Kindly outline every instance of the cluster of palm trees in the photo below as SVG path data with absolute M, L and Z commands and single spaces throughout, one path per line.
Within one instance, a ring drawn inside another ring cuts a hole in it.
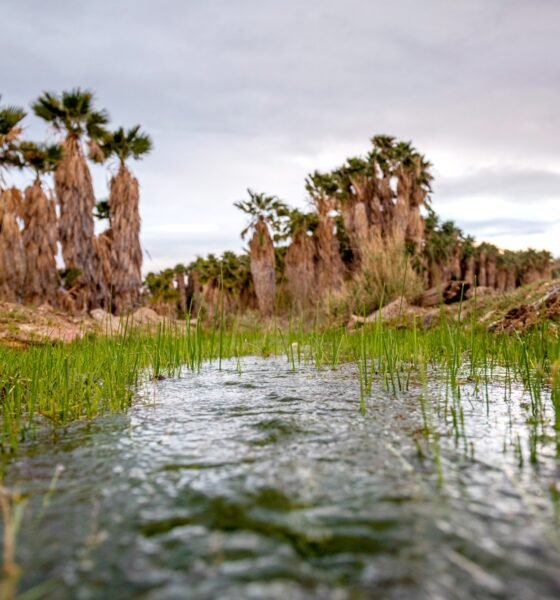
M 553 277 L 553 258 L 549 250 L 538 251 L 530 249 L 520 251 L 502 250 L 496 246 L 487 242 L 475 245 L 474 237 L 466 235 L 451 221 L 440 223 L 438 217 L 432 210 L 425 218 L 425 236 L 422 271 L 425 287 L 433 287 L 451 280 L 456 280 L 501 291 L 510 291 L 520 286 L 529 284 L 541 279 L 547 280 Z
M 180 318 L 188 314 L 199 315 L 201 311 L 211 316 L 223 307 L 226 312 L 237 312 L 250 308 L 257 308 L 250 268 L 250 257 L 246 254 L 238 255 L 230 251 L 225 251 L 220 258 L 213 254 L 198 258 L 186 266 L 180 263 L 173 268 L 164 269 L 158 273 L 148 272 L 145 281 L 146 301 L 161 313 L 167 313 L 170 307 L 178 313 Z
M 355 294 L 362 302 L 365 294 L 356 294 L 356 288 L 365 284 L 369 295 L 373 286 L 386 286 L 377 296 L 386 300 L 392 286 L 386 281 L 390 276 L 397 279 L 391 289 L 402 289 L 403 273 L 410 286 L 434 287 L 455 279 L 504 291 L 541 278 L 550 279 L 552 263 L 550 253 L 530 250 L 522 252 L 501 251 L 490 244 L 475 245 L 473 237 L 466 236 L 451 221 L 440 223 L 430 204 L 432 174 L 431 165 L 411 144 L 385 135 L 372 137 L 372 147 L 365 157 L 350 158 L 340 167 L 329 172 L 313 172 L 306 181 L 310 207 L 307 211 L 292 209 L 276 197 L 248 190 L 248 198 L 234 204 L 250 218 L 241 236 L 250 235 L 247 254 L 239 256 L 227 252 L 220 260 L 212 255 L 205 259 L 199 258 L 187 267 L 189 282 L 186 287 L 186 301 L 212 307 L 225 297 L 226 307 L 240 309 L 256 306 L 267 316 L 280 307 L 302 309 L 315 305 L 329 295 Z M 385 264 L 384 269 L 373 274 L 368 272 L 376 262 Z M 412 275 L 398 266 L 403 262 L 410 266 Z M 388 264 L 400 256 L 399 265 Z
M 49 125 L 58 141 L 52 144 L 37 143 L 22 139 L 22 125 L 27 113 L 20 107 L 0 106 L 0 300 L 35 304 L 48 303 L 62 308 L 80 311 L 100 307 L 123 313 L 136 305 L 140 301 L 142 255 L 140 240 L 139 187 L 127 164 L 130 159 L 139 159 L 151 151 L 152 139 L 137 127 L 108 131 L 109 118 L 107 112 L 96 108 L 94 94 L 90 91 L 77 88 L 60 94 L 45 92 L 31 105 L 33 113 Z M 94 215 L 96 201 L 88 160 L 102 163 L 114 158 L 118 166 L 111 176 L 108 201 L 100 203 L 97 208 L 109 221 L 109 228 L 100 235 L 94 235 Z M 5 187 L 5 176 L 12 168 L 31 172 L 33 178 L 22 194 L 16 187 Z M 56 268 L 59 243 L 65 269 Z M 54 181 L 54 190 L 49 189 L 48 181 Z
M 249 191 L 249 199 L 235 205 L 250 216 L 249 230 L 253 234 L 249 243 L 250 266 L 255 293 L 260 311 L 267 315 L 273 311 L 276 299 L 277 263 L 281 257 L 283 276 L 292 305 L 301 309 L 314 304 L 328 292 L 340 291 L 348 280 L 365 269 L 371 256 L 396 246 L 415 254 L 422 253 L 424 237 L 424 220 L 420 210 L 429 204 L 431 175 L 429 162 L 408 142 L 399 141 L 390 136 L 380 135 L 372 138 L 372 147 L 367 156 L 350 158 L 341 167 L 326 173 L 314 172 L 305 180 L 311 206 L 308 212 L 291 209 L 275 197 Z M 284 253 L 275 252 L 274 242 L 288 240 Z

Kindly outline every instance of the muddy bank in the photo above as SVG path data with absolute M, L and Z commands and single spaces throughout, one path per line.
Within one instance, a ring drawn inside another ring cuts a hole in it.
M 30 307 L 16 304 L 1 302 L 0 307 L 0 344 L 13 347 L 27 347 L 33 345 L 54 342 L 60 342 L 67 343 L 91 334 L 114 335 L 134 327 L 155 328 L 159 323 L 166 322 L 184 325 L 184 321 L 175 321 L 161 316 L 151 309 L 144 307 L 125 317 L 117 317 L 99 309 L 93 311 L 89 314 L 74 315 L 55 309 L 47 304 L 36 307 Z

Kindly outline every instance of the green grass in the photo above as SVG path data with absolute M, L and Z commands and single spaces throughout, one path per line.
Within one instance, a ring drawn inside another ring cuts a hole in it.
M 0 409 L 1 415 L 0 452 L 6 455 L 16 452 L 19 445 L 41 428 L 62 426 L 73 421 L 92 419 L 102 414 L 125 411 L 133 402 L 140 387 L 151 379 L 179 375 L 182 369 L 198 370 L 205 361 L 216 361 L 221 368 L 222 359 L 236 358 L 239 371 L 241 356 L 285 354 L 292 369 L 303 363 L 313 364 L 318 368 L 336 368 L 342 363 L 352 362 L 357 366 L 360 394 L 356 405 L 363 413 L 373 385 L 380 385 L 391 395 L 405 393 L 413 380 L 425 387 L 420 399 L 426 435 L 435 435 L 431 422 L 427 383 L 437 376 L 445 386 L 445 397 L 438 409 L 445 417 L 449 417 L 458 436 L 464 427 L 461 400 L 461 387 L 467 383 L 489 398 L 487 390 L 496 378 L 500 367 L 506 390 L 513 381 L 522 382 L 530 397 L 530 418 L 535 424 L 544 419 L 545 398 L 551 397 L 557 431 L 560 427 L 560 342 L 546 326 L 523 335 L 496 335 L 479 328 L 474 321 L 459 323 L 452 320 L 444 321 L 435 329 L 423 330 L 415 325 L 409 329 L 388 328 L 379 320 L 352 334 L 343 329 L 306 329 L 303 323 L 292 319 L 284 332 L 278 327 L 262 330 L 240 330 L 236 323 L 225 326 L 223 315 L 217 328 L 180 328 L 161 325 L 154 334 L 131 329 L 116 337 L 87 337 L 68 345 L 61 344 L 38 346 L 23 350 L 0 348 Z

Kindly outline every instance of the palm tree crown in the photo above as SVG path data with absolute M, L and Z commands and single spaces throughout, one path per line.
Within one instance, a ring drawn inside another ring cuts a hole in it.
M 69 135 L 80 138 L 85 135 L 92 140 L 102 139 L 107 133 L 105 127 L 110 119 L 106 110 L 94 110 L 94 96 L 91 91 L 75 88 L 69 91 L 65 91 L 60 95 L 50 92 L 45 92 L 31 105 L 35 115 L 51 124 L 56 131 L 65 132 Z
M 26 141 L 21 143 L 18 148 L 21 155 L 23 164 L 28 167 L 34 170 L 37 179 L 43 174 L 50 173 L 54 171 L 58 165 L 62 157 L 62 147 L 57 144 L 48 145 L 35 143 Z
M 258 221 L 263 221 L 269 224 L 274 232 L 278 233 L 281 232 L 283 219 L 289 215 L 289 210 L 286 204 L 280 200 L 277 196 L 270 196 L 263 193 L 257 193 L 250 189 L 246 189 L 249 195 L 249 200 L 238 201 L 234 203 L 234 207 L 238 208 L 250 216 L 250 221 L 247 227 L 240 233 L 243 240 L 248 232 L 254 228 Z
M 5 106 L 0 108 L 0 168 L 11 166 L 20 166 L 19 157 L 14 144 L 15 141 L 21 132 L 20 123 L 26 115 L 25 111 L 22 108 L 14 106 Z
M 151 137 L 147 134 L 140 131 L 140 125 L 136 125 L 127 131 L 121 127 L 112 133 L 105 135 L 101 147 L 103 155 L 107 158 L 114 155 L 119 159 L 121 163 L 125 163 L 129 158 L 139 159 L 151 152 L 153 145 Z

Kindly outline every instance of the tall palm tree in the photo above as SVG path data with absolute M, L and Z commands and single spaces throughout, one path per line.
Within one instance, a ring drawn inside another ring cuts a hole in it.
M 468 235 L 461 241 L 461 277 L 464 282 L 470 285 L 474 284 L 475 274 L 475 262 L 474 255 L 475 251 L 474 242 L 475 241 L 473 237 Z
M 404 244 L 408 227 L 411 204 L 411 198 L 413 189 L 415 174 L 415 152 L 410 142 L 398 142 L 394 149 L 395 170 L 397 179 L 397 194 L 395 207 L 392 233 L 394 241 L 398 244 Z
M 412 243 L 417 252 L 421 250 L 425 236 L 425 223 L 421 211 L 421 207 L 430 208 L 430 196 L 432 192 L 431 182 L 433 181 L 433 176 L 431 170 L 433 165 L 422 155 L 415 152 L 412 161 L 413 176 L 411 193 L 409 199 L 409 211 L 406 238 L 407 242 Z
M 177 304 L 178 314 L 180 318 L 184 318 L 186 314 L 187 309 L 186 288 L 186 281 L 185 277 L 186 271 L 186 267 L 181 262 L 174 267 L 176 285 L 178 296 Z
M 3 171 L 15 166 L 20 167 L 21 163 L 16 144 L 17 139 L 21 132 L 20 124 L 25 116 L 25 111 L 18 107 L 6 106 L 0 108 L 0 299 L 10 302 L 15 302 L 21 300 L 21 294 L 25 272 L 25 259 L 18 218 L 21 217 L 22 205 L 21 193 L 15 188 L 4 189 L 3 184 Z
M 316 247 L 315 269 L 316 273 L 316 288 L 318 293 L 323 295 L 329 290 L 338 290 L 342 286 L 345 268 L 341 255 L 340 243 L 337 236 L 336 225 L 333 215 L 336 204 L 336 195 L 338 186 L 332 175 L 316 172 L 308 176 L 306 183 L 306 189 L 315 208 L 317 215 L 317 225 L 314 232 Z M 348 240 L 348 247 L 349 261 L 353 259 L 350 242 Z
M 274 243 L 269 227 L 277 236 L 281 226 L 281 222 L 288 212 L 286 205 L 275 196 L 270 196 L 247 189 L 249 200 L 235 202 L 234 205 L 248 215 L 250 220 L 246 228 L 241 232 L 242 239 L 251 231 L 252 236 L 249 242 L 249 251 L 251 262 L 251 272 L 259 310 L 264 315 L 269 315 L 273 312 L 276 294 L 276 263 Z
M 152 150 L 153 144 L 149 135 L 140 131 L 140 125 L 127 130 L 121 127 L 113 133 L 106 135 L 100 149 L 104 157 L 116 157 L 119 162 L 118 170 L 110 181 L 109 211 L 111 227 L 111 273 L 110 283 L 112 291 L 112 304 L 116 312 L 124 312 L 138 303 L 142 281 L 141 271 L 142 265 L 142 251 L 140 243 L 140 233 L 141 221 L 139 209 L 139 182 L 133 175 L 127 165 L 127 161 L 131 159 L 140 160 Z
M 291 299 L 296 308 L 300 310 L 313 303 L 316 298 L 315 277 L 315 253 L 316 249 L 314 240 L 312 236 L 317 227 L 318 221 L 316 213 L 304 213 L 297 209 L 292 209 L 289 214 L 286 234 L 291 238 L 291 242 L 286 252 L 284 262 L 285 274 Z
M 34 304 L 49 303 L 54 306 L 57 302 L 59 280 L 56 261 L 58 234 L 57 218 L 54 199 L 48 197 L 43 188 L 41 176 L 51 173 L 55 170 L 62 157 L 62 148 L 58 145 L 41 145 L 24 141 L 20 146 L 23 164 L 34 171 L 35 178 L 32 185 L 26 188 L 24 197 L 23 214 L 24 225 L 23 238 L 26 266 L 23 299 L 25 303 Z
M 3 190 L 0 197 L 0 299 L 9 302 L 21 302 L 25 274 L 25 256 L 22 238 L 18 220 L 22 215 L 23 198 L 21 193 L 15 186 Z
M 60 209 L 59 232 L 64 262 L 67 269 L 78 269 L 80 273 L 78 282 L 85 293 L 81 294 L 80 309 L 90 308 L 100 305 L 103 300 L 103 282 L 99 281 L 99 270 L 94 233 L 94 223 L 93 212 L 95 205 L 95 199 L 91 175 L 86 160 L 84 142 L 87 141 L 91 155 L 97 158 L 101 157 L 98 143 L 106 134 L 105 126 L 108 122 L 107 112 L 94 109 L 94 97 L 91 91 L 76 88 L 58 95 L 48 92 L 43 93 L 32 105 L 35 114 L 52 126 L 54 130 L 62 136 L 63 156 L 55 172 L 55 189 Z
M 385 135 L 376 135 L 371 139 L 372 149 L 368 155 L 368 159 L 374 170 L 378 178 L 378 195 L 381 206 L 383 220 L 382 218 L 383 238 L 391 238 L 393 234 L 395 206 L 395 193 L 391 185 L 391 182 L 395 174 L 395 152 L 396 140 L 393 136 Z
M 357 157 L 352 157 L 341 167 L 333 172 L 333 178 L 338 187 L 337 194 L 338 202 L 346 231 L 348 235 L 354 257 L 355 267 L 359 265 L 370 239 L 370 221 L 369 217 L 370 207 L 370 198 L 374 195 L 374 191 L 368 163 L 364 159 Z

